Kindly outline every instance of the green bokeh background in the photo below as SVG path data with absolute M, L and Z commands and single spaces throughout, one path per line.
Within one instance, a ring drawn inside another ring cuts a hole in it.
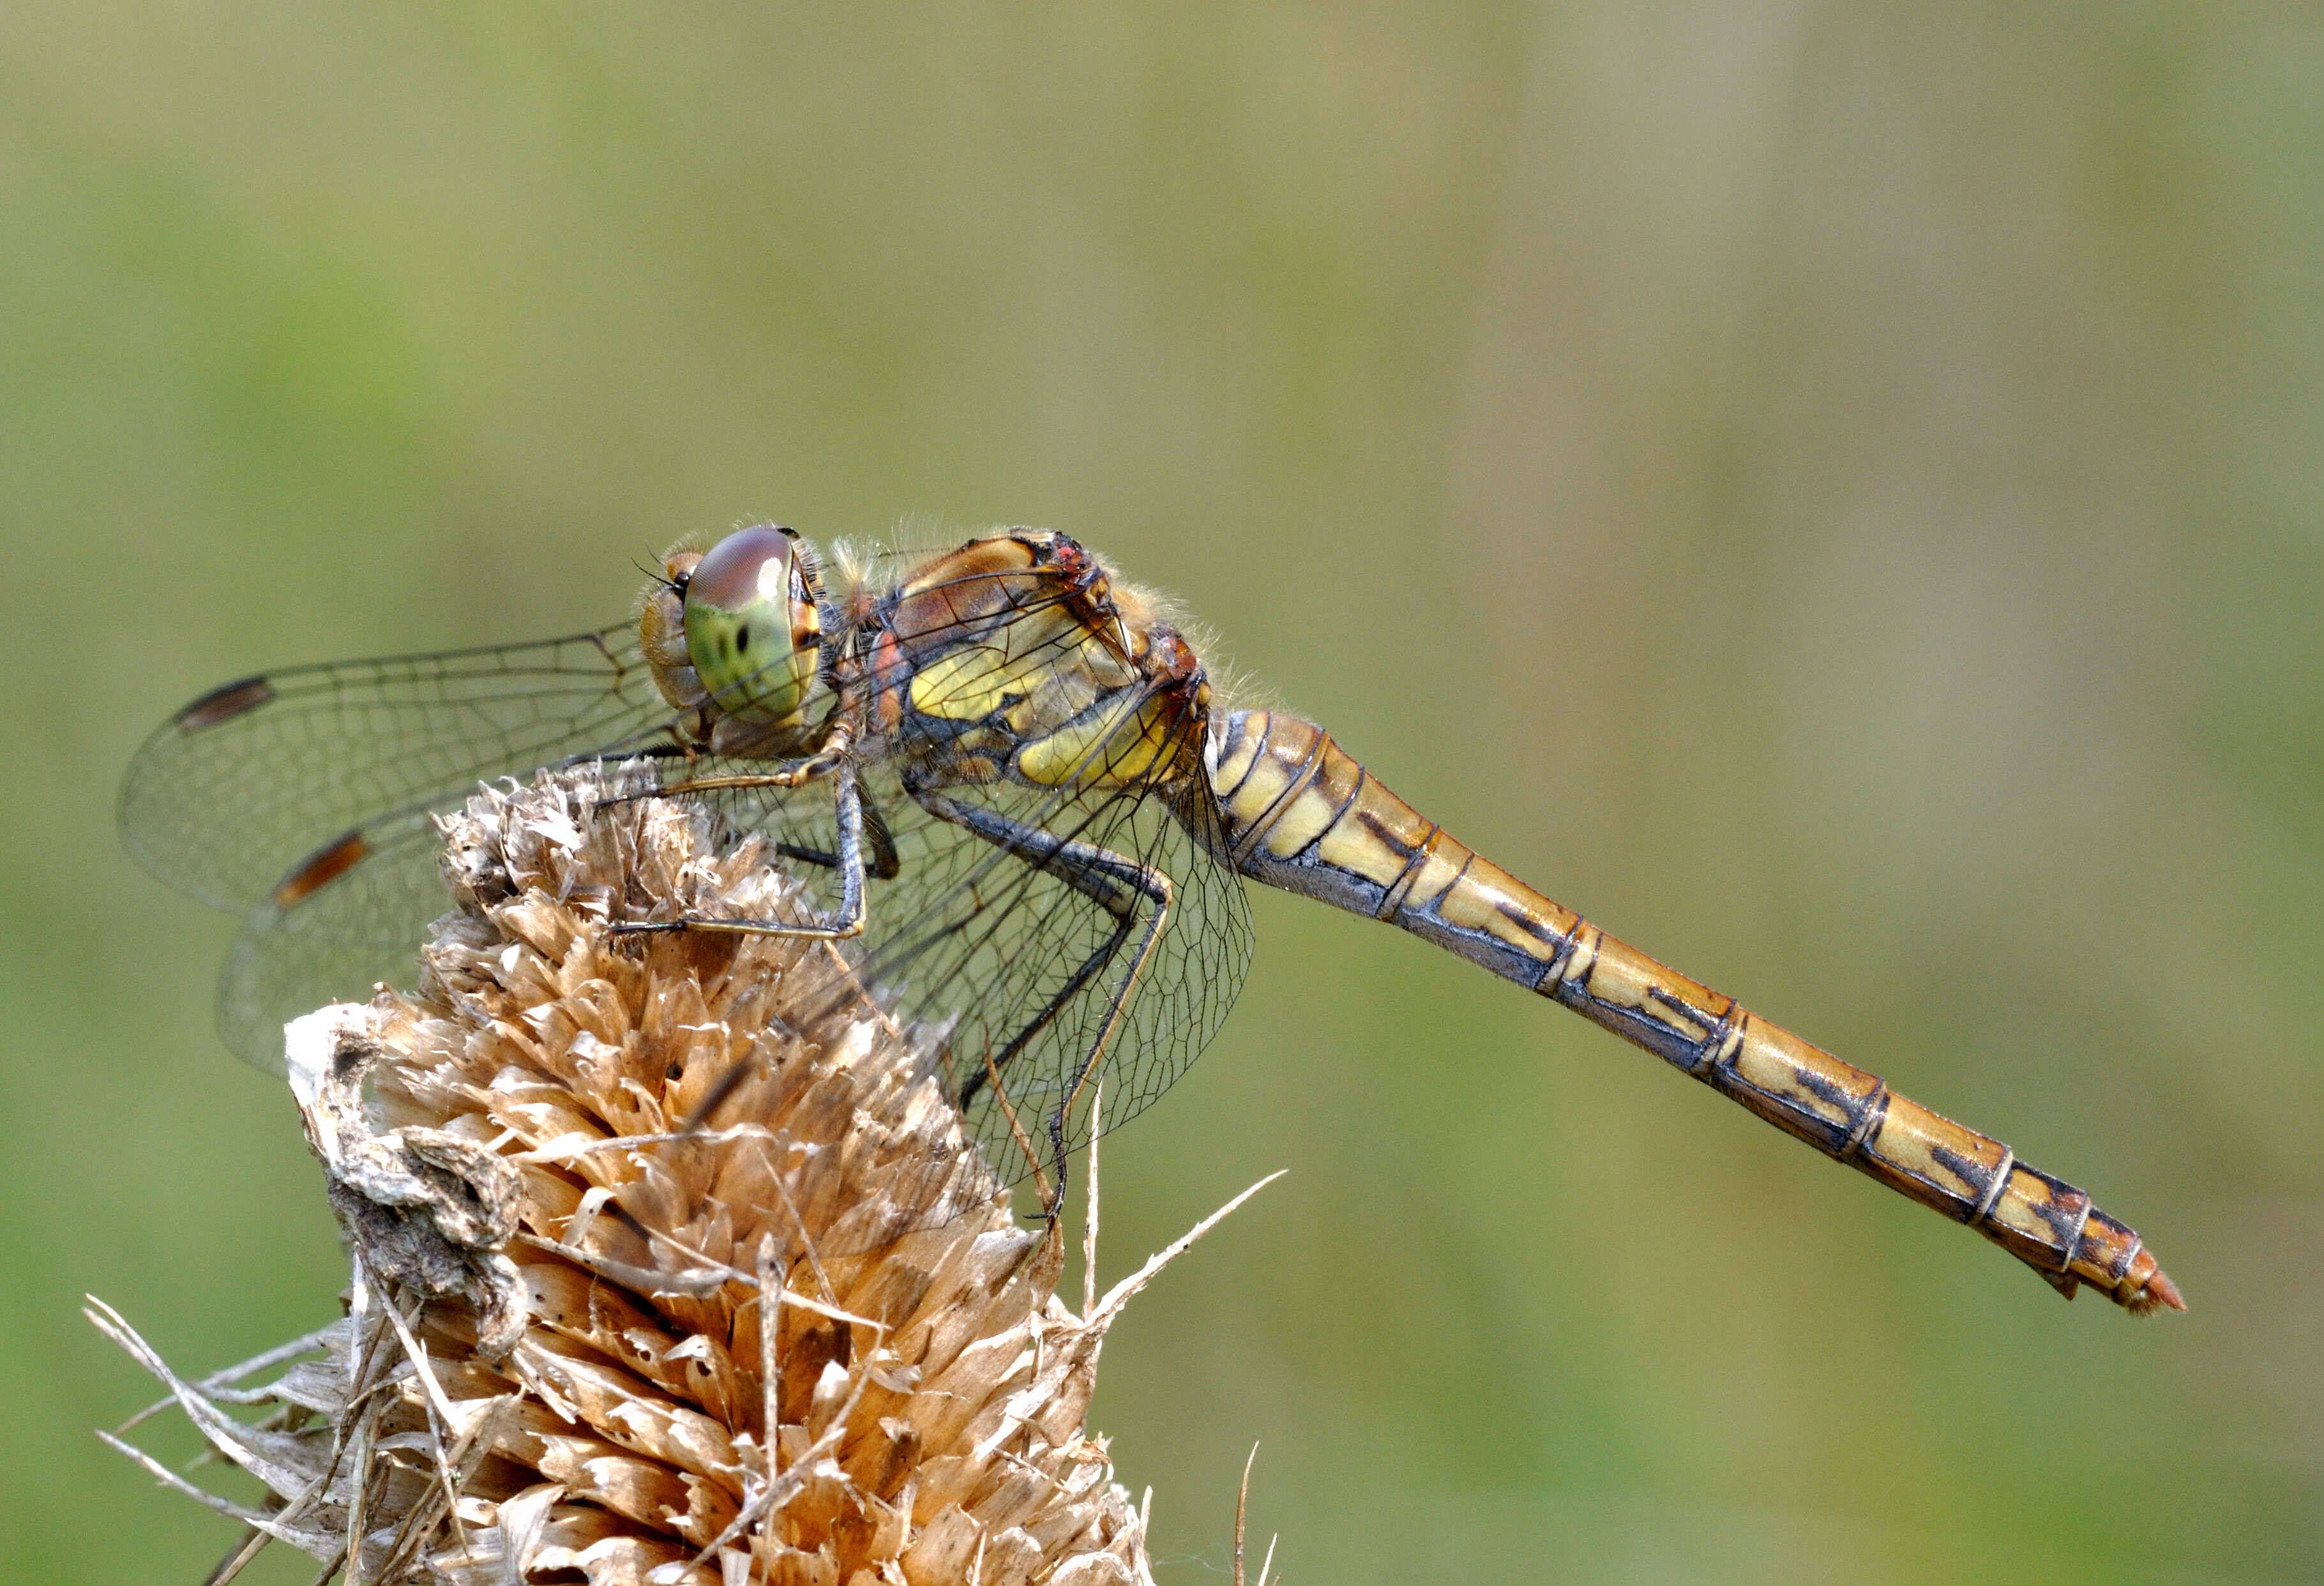
M 1222 1579 L 1237 1472 L 1258 1440 L 1252 1522 L 1294 1581 L 2294 1582 L 2324 1575 L 2324 1097 L 2315 973 L 2324 917 L 2324 34 L 2311 8 L 2090 5 L 861 7 L 35 3 L 0 9 L 0 598 L 14 772 L 0 784 L 0 1574 L 44 1581 L 198 1581 L 231 1535 L 94 1441 L 150 1389 L 76 1314 L 84 1289 L 115 1302 L 180 1365 L 207 1369 L 327 1318 L 344 1268 L 286 1096 L 215 1044 L 208 988 L 232 927 L 140 875 L 115 847 L 112 788 L 143 732 L 200 687 L 268 664 L 558 632 L 614 617 L 667 541 L 762 514 L 824 536 L 1023 521 L 1072 531 L 1201 613 L 1232 659 L 1468 841 L 1623 935 L 2081 1184 L 2148 1235 L 2194 1309 L 2142 1325 L 2089 1296 L 2071 1306 L 1985 1243 L 1827 1163 L 1613 1039 L 1406 937 L 1288 899 L 1258 898 L 1258 964 L 1211 1054 L 1106 1156 L 1110 1277 L 1268 1169 L 1292 1170 L 1145 1295 L 1112 1339 L 1095 1414 L 1133 1490 L 1150 1483 L 1166 1581 Z

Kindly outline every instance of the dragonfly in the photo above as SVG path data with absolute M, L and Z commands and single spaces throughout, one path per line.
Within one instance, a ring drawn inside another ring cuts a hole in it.
M 2135 1314 L 2185 1305 L 2138 1234 L 2071 1185 L 1616 938 L 1487 860 L 1391 791 L 1317 724 L 1278 710 L 1239 705 L 1213 684 L 1177 612 L 1065 533 L 1012 528 L 919 554 L 835 545 L 828 558 L 788 527 L 757 523 L 663 558 L 632 622 L 545 641 L 290 669 L 232 681 L 196 697 L 153 733 L 127 771 L 120 807 L 126 846 L 160 880 L 244 919 L 218 989 L 221 1033 L 245 1057 L 279 1069 L 285 1019 L 410 973 L 417 945 L 449 900 L 436 868 L 436 821 L 486 780 L 592 764 L 644 777 L 642 796 L 704 800 L 808 882 L 784 917 L 624 918 L 614 929 L 791 935 L 832 942 L 899 1017 L 942 1032 L 939 1078 L 975 1140 L 1053 1164 L 1061 1197 L 1067 1155 L 1152 1104 L 1213 1037 L 1247 970 L 1253 940 L 1244 882 L 1268 885 L 1396 926 L 1586 1017 L 1819 1150 L 1986 1236 L 2070 1297 L 2087 1286 Z

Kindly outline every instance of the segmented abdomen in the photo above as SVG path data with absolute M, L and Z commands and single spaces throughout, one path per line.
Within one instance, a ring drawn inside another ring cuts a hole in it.
M 1234 865 L 1251 879 L 1394 923 L 1563 1004 L 1664 1058 L 1801 1139 L 1980 1232 L 2032 1266 L 2069 1297 L 2086 1284 L 2136 1313 L 2184 1305 L 2135 1231 L 2096 1209 L 2083 1191 L 2016 1160 L 2011 1148 L 1898 1095 L 1876 1076 L 1847 1064 L 1616 939 L 1510 876 L 1425 818 L 1339 749 L 1318 725 L 1277 713 L 1252 711 L 1225 715 L 1206 760 Z

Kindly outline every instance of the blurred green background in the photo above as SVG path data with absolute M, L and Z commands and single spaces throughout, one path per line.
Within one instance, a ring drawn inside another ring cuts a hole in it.
M 2324 908 L 2324 30 L 2310 7 L 1717 5 L 858 8 L 74 2 L 0 9 L 0 593 L 17 770 L 0 786 L 0 1554 L 13 1580 L 197 1581 L 231 1535 L 93 1440 L 151 1390 L 76 1314 L 84 1289 L 115 1302 L 182 1367 L 221 1365 L 328 1317 L 344 1269 L 285 1094 L 216 1045 L 208 990 L 232 927 L 146 880 L 116 850 L 112 789 L 143 733 L 202 686 L 272 663 L 540 635 L 615 619 L 667 541 L 766 514 L 820 536 L 1019 521 L 1067 530 L 1187 600 L 1233 659 L 1467 840 L 1611 928 L 2080 1184 L 2147 1235 L 2194 1309 L 2141 1325 L 2090 1296 L 2071 1306 L 1987 1244 L 1823 1160 L 1609 1037 L 1396 932 L 1263 896 L 1255 973 L 1210 1056 L 1106 1155 L 1109 1277 L 1268 1169 L 1293 1170 L 1144 1296 L 1112 1339 L 1096 1415 L 1133 1490 L 1150 1483 L 1166 1581 L 1222 1579 L 1242 1457 L 1259 1441 L 1251 1521 L 1294 1581 L 2278 1581 L 2324 1574 L 2324 1086 L 2314 991 Z

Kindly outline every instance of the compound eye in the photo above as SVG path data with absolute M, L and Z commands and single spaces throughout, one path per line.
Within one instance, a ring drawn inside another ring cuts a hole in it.
M 686 582 L 684 622 L 689 658 L 715 705 L 725 713 L 756 723 L 780 724 L 799 716 L 815 678 L 820 621 L 798 558 L 798 540 L 770 527 L 753 526 L 727 536 L 704 555 Z
M 689 598 L 728 612 L 739 611 L 761 600 L 787 601 L 793 541 L 768 527 L 755 526 L 733 532 L 716 543 L 694 567 L 687 580 Z

